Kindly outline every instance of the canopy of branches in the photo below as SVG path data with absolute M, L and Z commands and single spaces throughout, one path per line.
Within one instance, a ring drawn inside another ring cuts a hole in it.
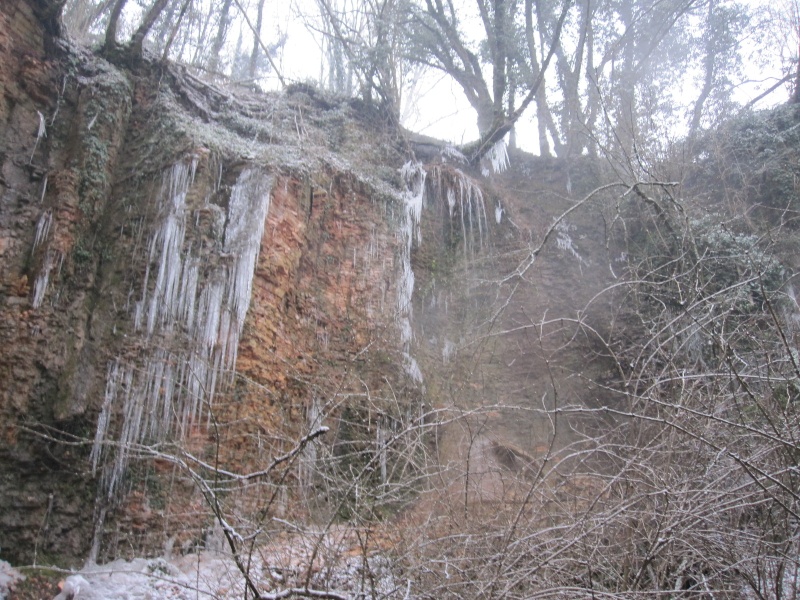
M 455 83 L 474 112 L 480 138 L 465 148 L 473 159 L 481 156 L 496 143 L 525 121 L 527 147 L 545 155 L 571 156 L 612 152 L 626 160 L 677 137 L 692 137 L 740 105 L 789 86 L 797 69 L 796 13 L 790 5 L 764 10 L 738 0 L 374 0 L 303 0 L 281 14 L 261 0 L 152 0 L 69 0 L 63 14 L 68 30 L 79 41 L 102 44 L 108 52 L 121 45 L 138 54 L 145 48 L 163 57 L 182 62 L 207 77 L 264 85 L 310 79 L 335 93 L 360 96 L 381 106 L 390 121 L 399 121 L 402 110 L 415 105 L 419 81 L 437 71 Z M 743 93 L 755 65 L 765 73 Z M 295 38 L 302 39 L 300 50 L 291 49 Z

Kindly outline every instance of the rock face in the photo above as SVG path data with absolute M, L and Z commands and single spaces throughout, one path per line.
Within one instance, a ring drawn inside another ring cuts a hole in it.
M 333 390 L 377 394 L 389 385 L 401 397 L 415 397 L 416 383 L 404 373 L 398 320 L 399 275 L 408 259 L 402 232 L 407 219 L 399 170 L 403 158 L 391 134 L 343 101 L 323 102 L 303 90 L 271 97 L 214 89 L 173 67 L 140 62 L 121 69 L 52 38 L 30 3 L 14 0 L 0 9 L 0 164 L 0 323 L 0 410 L 4 419 L 0 441 L 0 522 L 3 557 L 20 563 L 43 557 L 64 560 L 152 551 L 165 543 L 198 544 L 208 520 L 202 497 L 168 459 L 141 461 L 157 444 L 176 444 L 242 472 L 259 469 L 314 426 L 314 418 Z
M 552 371 L 578 373 L 559 389 L 572 403 L 598 397 L 588 382 L 604 367 L 578 344 L 569 358 L 555 356 L 598 307 L 581 312 L 608 276 L 602 265 L 611 260 L 596 209 L 546 230 L 573 201 L 557 168 L 517 156 L 513 172 L 492 185 L 467 173 L 456 151 L 435 147 L 426 166 L 413 160 L 411 148 L 368 107 L 299 87 L 275 96 L 209 86 L 178 67 L 117 55 L 111 63 L 58 40 L 43 4 L 11 0 L 0 6 L 0 222 L 0 503 L 1 557 L 12 562 L 51 561 L 66 563 L 184 550 L 221 543 L 213 512 L 239 515 L 244 529 L 267 516 L 332 520 L 352 517 L 356 504 L 377 519 L 393 514 L 429 484 L 464 487 L 468 502 L 495 501 L 505 473 L 518 474 L 555 443 L 569 443 L 538 410 L 556 404 Z M 581 195 L 595 184 L 590 174 L 571 185 Z M 532 240 L 553 238 L 546 252 Z

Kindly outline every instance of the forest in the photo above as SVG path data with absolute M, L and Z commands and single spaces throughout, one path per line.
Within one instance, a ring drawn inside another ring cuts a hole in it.
M 0 9 L 0 588 L 0 598 L 439 599 L 629 598 L 800 599 L 800 307 L 795 286 L 800 263 L 800 4 L 719 0 L 299 0 L 283 7 L 254 0 L 8 0 Z

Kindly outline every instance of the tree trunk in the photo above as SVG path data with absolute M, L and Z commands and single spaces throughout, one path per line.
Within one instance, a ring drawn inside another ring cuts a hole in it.
M 795 104 L 800 103 L 800 11 L 796 8 L 795 11 L 794 27 L 798 45 L 798 59 L 795 66 L 795 76 L 794 87 L 790 102 Z M 797 5 L 795 2 L 795 8 Z
M 569 11 L 570 3 L 566 2 L 563 6 L 562 11 L 554 27 L 553 39 L 547 54 L 542 63 L 541 69 L 535 79 L 530 85 L 528 93 L 520 105 L 513 113 L 503 116 L 501 121 L 494 120 L 492 126 L 486 131 L 481 133 L 479 139 L 463 148 L 464 153 L 472 164 L 477 164 L 483 156 L 511 130 L 516 122 L 536 97 L 537 92 L 544 83 L 544 75 L 556 51 L 556 47 L 559 42 L 562 29 Z
M 156 0 L 156 1 L 145 16 L 141 24 L 131 39 L 131 51 L 136 56 L 141 56 L 143 51 L 143 40 L 152 28 L 159 16 L 167 6 L 170 0 Z
M 208 69 L 213 73 L 219 72 L 220 57 L 230 23 L 230 8 L 233 0 L 225 0 L 220 10 L 220 19 L 215 38 L 211 48 L 211 53 L 208 59 Z
M 252 80 L 256 79 L 258 68 L 258 61 L 260 46 L 262 43 L 260 39 L 263 22 L 263 12 L 265 0 L 259 0 L 257 8 L 257 15 L 254 36 L 255 37 L 248 67 L 248 75 Z
M 689 137 L 691 139 L 695 138 L 700 128 L 704 105 L 712 90 L 715 70 L 715 57 L 713 33 L 711 33 L 713 25 L 715 2 L 714 0 L 709 0 L 706 26 L 708 32 L 705 39 L 705 54 L 703 63 L 704 67 L 704 81 L 703 86 L 693 109 L 692 119 L 690 124 Z
M 103 50 L 107 51 L 111 50 L 117 46 L 116 34 L 117 32 L 118 22 L 127 0 L 116 0 L 109 18 L 109 21 L 106 29 Z

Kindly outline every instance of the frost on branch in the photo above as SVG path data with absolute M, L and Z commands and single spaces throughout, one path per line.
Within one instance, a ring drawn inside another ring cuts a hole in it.
M 556 233 L 556 242 L 558 249 L 569 253 L 581 264 L 585 264 L 585 261 L 576 248 L 571 237 L 569 232 L 575 228 L 564 220 L 557 223 L 555 227 Z

